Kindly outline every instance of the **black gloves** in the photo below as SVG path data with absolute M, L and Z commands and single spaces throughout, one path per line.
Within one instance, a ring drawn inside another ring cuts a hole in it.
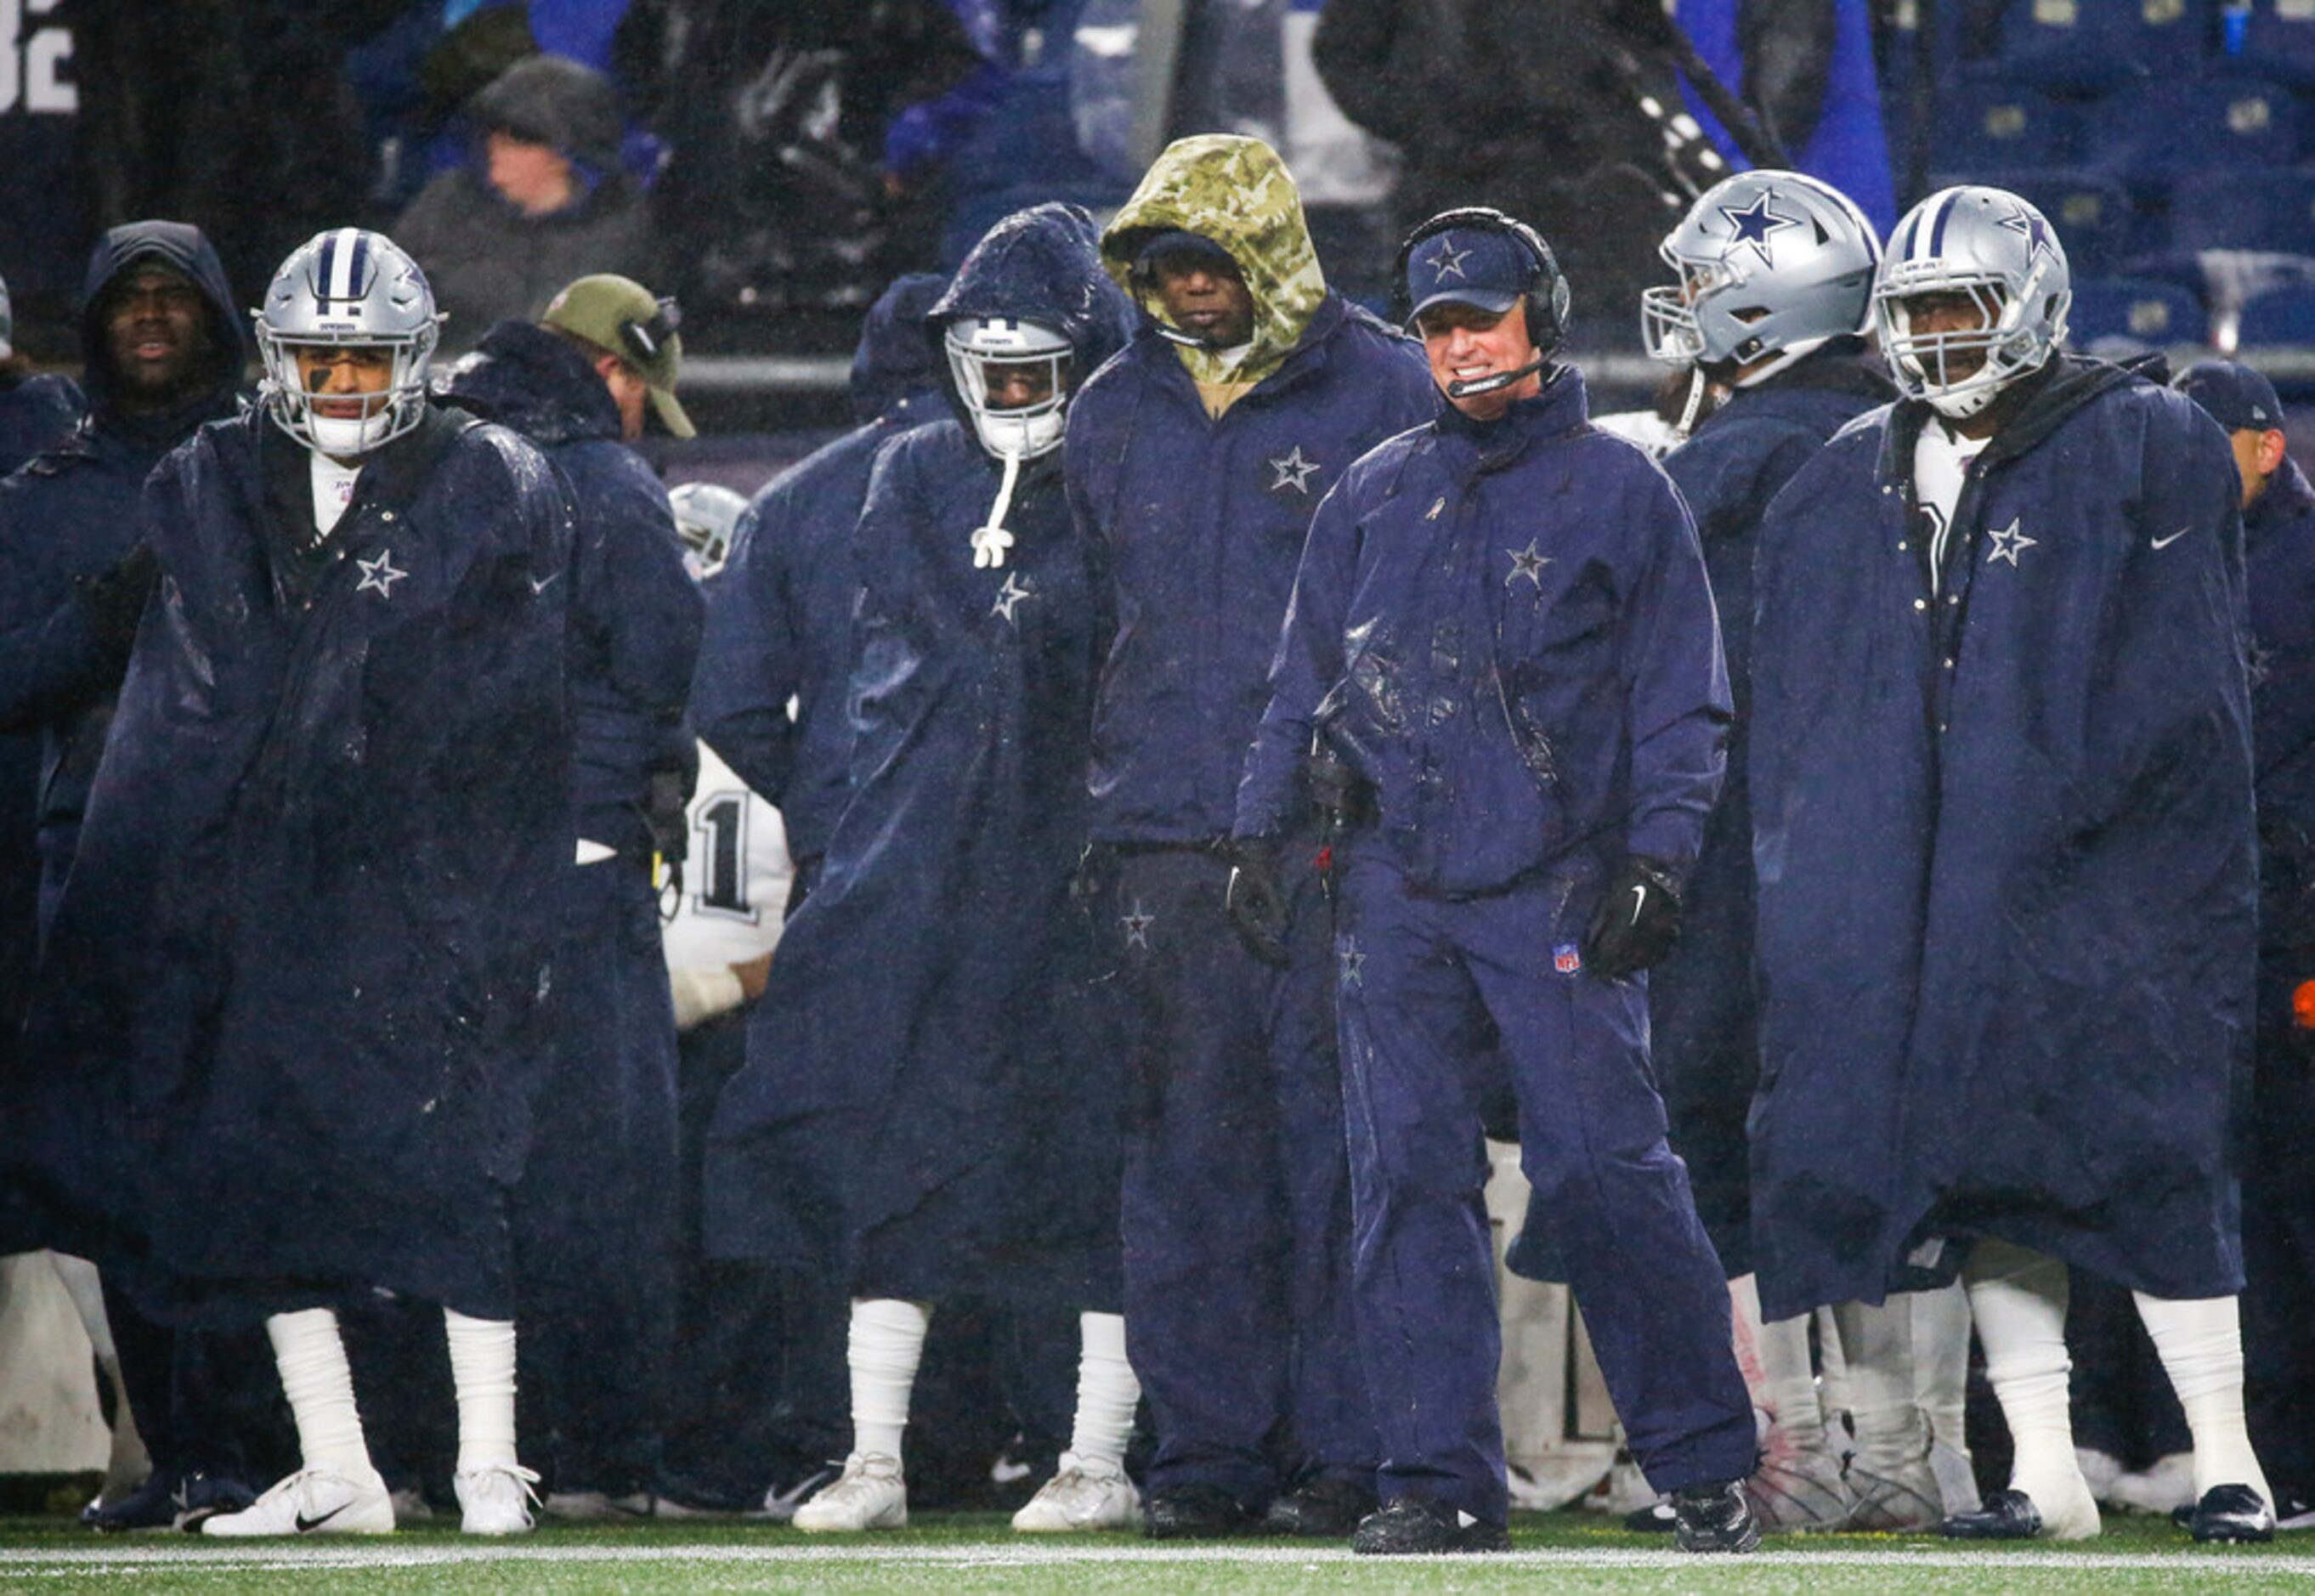
M 663 767 L 649 771 L 644 818 L 653 848 L 661 859 L 671 865 L 679 864 L 687 856 L 689 832 L 687 810 L 691 782 L 686 771 Z
M 1680 936 L 1682 901 L 1675 878 L 1668 866 L 1642 856 L 1629 856 L 1610 878 L 1592 914 L 1581 950 L 1583 964 L 1593 976 L 1603 980 L 1620 980 L 1656 964 L 1669 953 Z
M 123 559 L 108 569 L 79 580 L 75 594 L 85 620 L 100 646 L 124 660 L 131 650 L 144 608 L 160 573 L 157 560 L 147 545 L 140 544 Z
M 1222 856 L 1231 865 L 1225 902 L 1230 921 L 1251 952 L 1261 961 L 1281 969 L 1289 962 L 1285 939 L 1290 919 L 1289 904 L 1277 879 L 1277 844 L 1274 838 L 1231 838 L 1223 845 Z

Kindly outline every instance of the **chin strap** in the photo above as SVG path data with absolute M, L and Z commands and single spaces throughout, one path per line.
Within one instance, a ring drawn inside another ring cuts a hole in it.
M 1002 454 L 1003 473 L 999 489 L 986 524 L 973 531 L 971 539 L 975 569 L 995 569 L 1004 566 L 1007 551 L 1015 544 L 1014 535 L 1003 526 L 1019 476 L 1023 457 L 1015 451 Z
M 1701 365 L 1690 365 L 1687 396 L 1680 417 L 1675 425 L 1676 435 L 1683 439 L 1691 435 L 1708 390 L 1709 385 Z

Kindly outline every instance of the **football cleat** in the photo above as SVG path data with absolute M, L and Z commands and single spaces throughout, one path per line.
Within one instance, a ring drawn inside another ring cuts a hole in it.
M 1930 1459 L 1926 1453 L 1912 1459 L 1885 1463 L 1868 1462 L 1860 1455 L 1850 1459 L 1845 1478 L 1854 1503 L 1847 1527 L 1854 1530 L 1885 1532 L 1904 1532 L 1930 1530 L 1945 1516 L 1943 1491 Z
M 1507 1552 L 1510 1548 L 1508 1531 L 1503 1525 L 1487 1523 L 1448 1505 L 1424 1497 L 1401 1497 L 1362 1520 L 1351 1539 L 1353 1552 L 1369 1556 L 1412 1556 Z
M 540 1511 L 549 1517 L 564 1522 L 591 1524 L 630 1521 L 652 1517 L 655 1503 L 649 1492 L 635 1492 L 615 1496 L 596 1489 L 549 1493 L 540 1503 Z
M 1227 1491 L 1211 1484 L 1194 1483 L 1150 1496 L 1144 1515 L 1144 1534 L 1152 1539 L 1216 1538 L 1260 1532 L 1262 1520 Z
M 84 1514 L 84 1522 L 102 1533 L 154 1530 L 197 1531 L 209 1516 L 244 1510 L 255 1500 L 255 1494 L 238 1479 L 196 1471 L 182 1475 L 156 1469 L 139 1487 L 110 1505 L 97 1506 Z
M 502 1536 L 528 1533 L 536 1527 L 533 1509 L 539 1500 L 533 1487 L 540 1477 L 535 1471 L 510 1463 L 460 1469 L 454 1477 L 454 1491 L 462 1510 L 461 1530 L 467 1534 Z
M 1139 1493 L 1122 1467 L 1113 1463 L 1083 1463 L 1072 1453 L 1063 1452 L 1057 1473 L 1011 1519 L 1016 1531 L 1040 1533 L 1133 1529 L 1139 1524 L 1140 1503 Z
M 847 1458 L 841 1476 L 796 1508 L 792 1521 L 795 1529 L 809 1532 L 851 1532 L 906 1528 L 908 1518 L 906 1485 L 900 1459 L 889 1454 L 853 1452 Z
M 2097 1506 L 2084 1484 L 2078 1499 L 2062 1512 L 2047 1512 L 2026 1492 L 2006 1488 L 1987 1494 L 1979 1511 L 1950 1515 L 1938 1525 L 1938 1533 L 1952 1538 L 2011 1540 L 2038 1538 L 2062 1540 L 2090 1538 L 2102 1530 Z
M 1761 1528 L 1740 1480 L 1698 1485 L 1675 1490 L 1671 1496 L 1676 1518 L 1675 1544 L 1681 1551 L 1699 1554 L 1738 1554 L 1753 1552 L 1760 1544 Z
M 304 1468 L 277 1482 L 244 1512 L 214 1513 L 200 1523 L 200 1533 L 219 1537 L 297 1536 L 317 1534 L 385 1534 L 395 1529 L 394 1509 L 385 1481 L 371 1468 L 354 1475 L 324 1463 Z
M 2275 1517 L 2259 1493 L 2245 1484 L 2220 1485 L 2204 1493 L 2192 1509 L 2183 1511 L 2182 1525 L 2197 1543 L 2254 1543 L 2272 1540 L 2278 1528 Z
M 1826 1448 L 1787 1448 L 1764 1455 L 1744 1484 L 1746 1496 L 1763 1533 L 1788 1533 L 1836 1530 L 1849 1526 L 1856 1504 L 1838 1459 Z

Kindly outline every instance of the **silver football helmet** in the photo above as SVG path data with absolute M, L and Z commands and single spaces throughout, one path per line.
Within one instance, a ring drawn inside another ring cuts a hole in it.
M 287 433 L 309 448 L 342 458 L 366 454 L 415 427 L 423 415 L 428 366 L 439 337 L 440 320 L 424 275 L 408 254 L 382 234 L 345 226 L 319 233 L 284 260 L 254 316 L 256 339 L 266 373 L 260 397 L 272 418 Z M 362 395 L 359 417 L 318 416 L 297 367 L 297 349 L 313 346 L 385 348 L 391 352 L 390 381 L 383 393 Z
M 749 505 L 745 496 L 727 487 L 705 482 L 691 482 L 677 485 L 670 491 L 670 507 L 678 532 L 685 548 L 685 564 L 696 580 L 711 575 L 725 563 L 739 521 Z
M 1702 194 L 1661 244 L 1659 253 L 1675 273 L 1675 283 L 1643 291 L 1641 330 L 1649 355 L 1665 364 L 1716 366 L 1767 359 L 1735 386 L 1751 386 L 1794 363 L 1834 337 L 1860 334 L 1871 326 L 1871 292 L 1881 251 L 1871 224 L 1854 203 L 1832 186 L 1801 173 L 1762 168 L 1727 178 Z
M 1894 229 L 1873 294 L 1882 350 L 1900 390 L 1956 420 L 1983 410 L 2010 382 L 2042 367 L 2064 339 L 2071 298 L 2069 267 L 2062 244 L 2042 213 L 2018 195 L 1991 187 L 1965 185 L 1941 190 L 1911 209 Z M 1976 325 L 1947 331 L 1915 329 L 1909 302 L 1929 294 L 1964 294 L 1976 308 Z
M 971 420 L 981 447 L 993 457 L 1027 460 L 1048 453 L 1061 444 L 1071 380 L 1072 344 L 1060 330 L 1037 322 L 998 316 L 964 315 L 950 320 L 944 336 L 945 348 L 956 390 Z M 1029 368 L 1042 391 L 1039 396 L 1017 406 L 999 407 L 991 403 L 992 388 L 1009 368 Z

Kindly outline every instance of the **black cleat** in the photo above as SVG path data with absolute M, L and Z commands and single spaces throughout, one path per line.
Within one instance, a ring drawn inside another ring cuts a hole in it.
M 1699 1554 L 1751 1553 L 1760 1545 L 1761 1530 L 1740 1480 L 1698 1485 L 1673 1491 L 1671 1500 L 1676 1521 L 1675 1541 L 1679 1551 Z
M 1954 1538 L 1997 1540 L 2025 1540 L 2040 1536 L 2044 1524 L 2040 1512 L 2027 1494 L 2006 1487 L 1986 1494 L 1979 1510 L 1950 1515 L 1938 1524 L 1938 1534 Z
M 1352 1551 L 1360 1555 L 1397 1556 L 1507 1552 L 1512 1548 L 1506 1527 L 1475 1520 L 1464 1522 L 1466 1516 L 1452 1507 L 1424 1498 L 1410 1496 L 1397 1499 L 1361 1521 L 1351 1539 Z
M 2254 1543 L 2272 1540 L 2276 1531 L 2276 1519 L 2258 1493 L 2248 1485 L 2237 1484 L 2213 1486 L 2192 1507 L 2175 1511 L 2173 1520 L 2199 1543 Z
M 198 1471 L 183 1474 L 156 1470 L 137 1490 L 115 1503 L 85 1515 L 84 1521 L 98 1531 L 110 1533 L 150 1530 L 198 1531 L 203 1521 L 215 1514 L 242 1512 L 256 1501 L 256 1493 L 237 1479 Z
M 1151 1539 L 1218 1538 L 1260 1533 L 1264 1521 L 1231 1494 L 1219 1486 L 1197 1482 L 1150 1495 L 1144 1509 L 1144 1533 Z
M 1377 1509 L 1377 1496 L 1371 1486 L 1350 1479 L 1328 1476 L 1312 1479 L 1273 1501 L 1264 1518 L 1264 1528 L 1272 1534 L 1312 1538 L 1339 1539 L 1351 1536 L 1364 1519 Z
M 1627 1532 L 1652 1534 L 1674 1532 L 1678 1521 L 1670 1499 L 1667 1497 L 1625 1514 L 1621 1526 Z

